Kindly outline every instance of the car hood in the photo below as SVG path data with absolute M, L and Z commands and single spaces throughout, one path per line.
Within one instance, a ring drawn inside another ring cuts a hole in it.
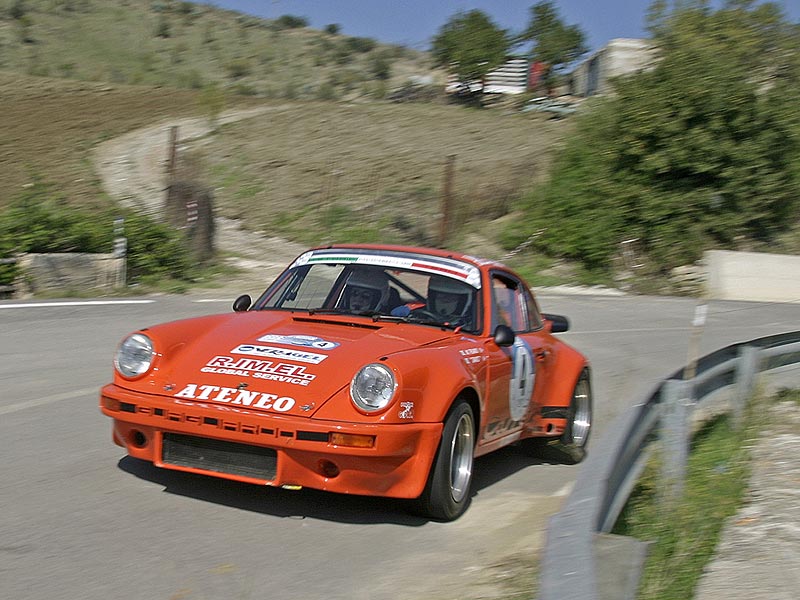
M 124 387 L 184 399 L 309 417 L 338 392 L 348 386 L 353 376 L 364 365 L 396 353 L 432 344 L 453 334 L 434 327 L 388 322 L 376 322 L 363 318 L 318 316 L 272 311 L 254 311 L 209 317 L 153 327 L 146 331 L 154 340 L 160 356 L 149 377 L 133 382 L 120 382 Z

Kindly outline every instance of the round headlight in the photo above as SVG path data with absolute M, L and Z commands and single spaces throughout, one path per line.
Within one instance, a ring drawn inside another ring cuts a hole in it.
M 154 355 L 153 346 L 152 342 L 147 336 L 137 333 L 129 336 L 119 346 L 114 362 L 117 371 L 126 378 L 135 378 L 145 373 L 150 369 Z
M 368 412 L 374 412 L 384 409 L 393 399 L 397 385 L 394 375 L 389 368 L 381 364 L 368 364 L 360 369 L 351 382 L 350 391 L 352 400 L 359 409 Z

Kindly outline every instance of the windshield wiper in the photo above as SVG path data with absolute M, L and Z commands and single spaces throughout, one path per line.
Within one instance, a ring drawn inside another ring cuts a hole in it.
M 406 323 L 418 324 L 454 330 L 461 328 L 459 327 L 461 326 L 450 323 L 428 318 L 424 318 L 411 315 L 399 316 L 380 314 L 375 314 L 372 319 L 375 321 L 399 322 Z
M 324 315 L 329 314 L 350 314 L 350 311 L 344 308 L 307 308 L 308 314 L 312 316 L 316 314 Z
M 313 308 L 307 309 L 309 316 L 320 315 L 347 315 L 365 317 L 371 317 L 374 322 L 384 322 L 409 323 L 437 327 L 445 329 L 456 330 L 462 327 L 449 322 L 428 318 L 411 315 L 398 316 L 394 315 L 388 315 L 375 310 L 353 311 L 341 307 L 339 308 Z
M 342 307 L 336 308 L 315 308 L 307 309 L 309 315 L 331 315 L 329 314 L 344 315 L 374 317 L 381 314 L 377 311 L 371 310 L 355 311 Z

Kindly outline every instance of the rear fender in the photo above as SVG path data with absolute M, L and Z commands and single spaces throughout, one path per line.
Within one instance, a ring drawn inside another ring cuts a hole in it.
M 555 346 L 552 358 L 556 367 L 550 375 L 547 397 L 543 398 L 543 404 L 548 406 L 567 407 L 571 401 L 575 385 L 584 369 L 590 367 L 584 356 L 574 349 L 566 345 Z

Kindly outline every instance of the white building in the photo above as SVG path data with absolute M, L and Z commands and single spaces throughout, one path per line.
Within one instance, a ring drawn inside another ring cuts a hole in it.
M 610 79 L 622 75 L 642 70 L 650 64 L 656 54 L 650 40 L 617 38 L 611 41 L 579 64 L 569 76 L 569 94 L 585 97 L 600 94 L 604 94 L 610 91 Z
M 521 58 L 514 58 L 508 60 L 501 66 L 487 74 L 483 88 L 483 93 L 520 94 L 526 92 L 528 88 L 529 66 L 528 60 Z

